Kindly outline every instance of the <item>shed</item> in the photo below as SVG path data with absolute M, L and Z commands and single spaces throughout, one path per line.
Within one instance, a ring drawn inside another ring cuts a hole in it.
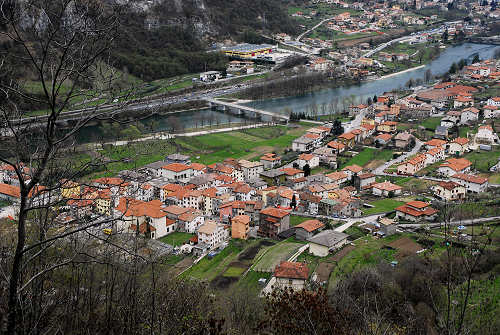
M 331 230 L 325 230 L 312 237 L 308 239 L 309 245 L 309 253 L 314 254 L 312 255 L 323 257 L 327 256 L 330 251 L 340 248 L 346 244 L 347 244 L 347 239 L 349 235 L 344 233 Z

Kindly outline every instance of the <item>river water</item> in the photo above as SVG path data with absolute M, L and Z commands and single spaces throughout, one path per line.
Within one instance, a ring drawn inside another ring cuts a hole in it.
M 448 71 L 453 62 L 457 62 L 461 59 L 468 59 L 470 63 L 476 53 L 482 59 L 492 58 L 496 49 L 500 49 L 500 46 L 467 43 L 461 45 L 450 47 L 443 51 L 440 56 L 424 67 L 411 71 L 398 74 L 382 79 L 364 82 L 358 85 L 352 85 L 347 87 L 329 88 L 299 96 L 279 98 L 252 102 L 247 104 L 255 108 L 278 113 L 283 111 L 284 108 L 291 108 L 295 113 L 307 112 L 307 110 L 313 103 L 320 105 L 324 103 L 329 104 L 334 99 L 338 98 L 339 102 L 344 97 L 354 96 L 357 103 L 366 102 L 367 98 L 397 89 L 402 88 L 411 78 L 415 80 L 419 78 L 423 79 L 426 71 L 430 69 L 433 75 L 442 75 Z
M 433 75 L 441 75 L 447 72 L 453 62 L 457 62 L 461 59 L 467 59 L 471 61 L 476 53 L 482 59 L 492 58 L 496 49 L 500 49 L 500 46 L 466 43 L 461 45 L 451 47 L 442 52 L 439 57 L 423 67 L 415 70 L 372 81 L 363 82 L 358 85 L 324 89 L 303 95 L 297 96 L 255 101 L 245 104 L 255 108 L 278 113 L 282 112 L 284 108 L 289 108 L 296 112 L 306 112 L 313 103 L 318 105 L 331 103 L 334 98 L 340 101 L 345 97 L 354 96 L 357 103 L 366 102 L 367 98 L 403 87 L 409 79 L 423 79 L 426 71 L 430 69 Z M 190 111 L 165 115 L 155 115 L 140 121 L 146 131 L 153 132 L 171 131 L 174 116 L 176 124 L 182 124 L 182 128 L 193 128 L 211 124 L 218 125 L 245 122 L 242 118 L 221 112 L 204 109 L 199 111 Z M 90 126 L 81 130 L 77 138 L 80 143 L 98 140 L 102 137 L 102 129 L 98 126 Z M 154 127 L 150 129 L 153 122 Z

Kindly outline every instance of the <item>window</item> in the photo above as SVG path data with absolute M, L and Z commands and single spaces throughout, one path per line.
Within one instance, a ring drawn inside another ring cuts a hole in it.
M 291 279 L 289 279 L 288 284 L 291 285 L 293 284 L 293 280 Z

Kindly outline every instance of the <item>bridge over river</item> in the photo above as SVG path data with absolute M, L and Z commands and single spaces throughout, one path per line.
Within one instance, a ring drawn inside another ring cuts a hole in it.
M 277 120 L 283 120 L 287 122 L 291 119 L 288 115 L 284 115 L 276 112 L 267 111 L 246 106 L 234 103 L 227 102 L 213 99 L 207 98 L 203 100 L 209 103 L 210 107 L 218 107 L 224 109 L 229 109 L 239 114 L 248 114 L 257 116 L 257 114 L 273 117 L 273 120 L 279 119 Z

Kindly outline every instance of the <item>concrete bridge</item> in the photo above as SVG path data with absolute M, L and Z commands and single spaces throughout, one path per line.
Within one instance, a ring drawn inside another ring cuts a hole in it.
M 237 104 L 213 99 L 209 98 L 203 99 L 208 103 L 210 107 L 215 107 L 224 110 L 228 109 L 233 111 L 239 114 L 247 114 L 257 116 L 257 114 L 269 116 L 275 119 L 283 120 L 287 122 L 290 120 L 290 117 L 287 115 L 261 110 Z

